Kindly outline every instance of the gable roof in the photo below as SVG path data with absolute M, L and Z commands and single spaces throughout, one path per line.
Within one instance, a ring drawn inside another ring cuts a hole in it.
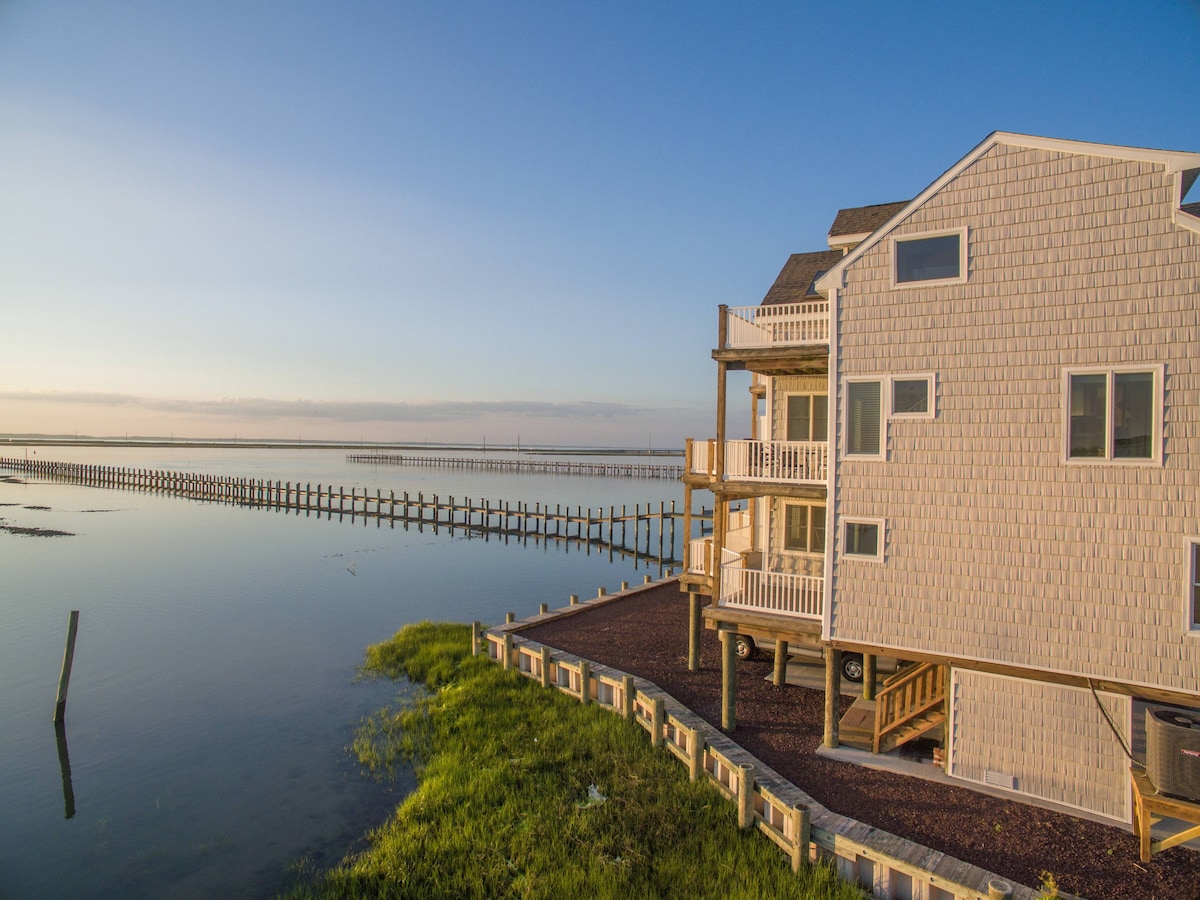
M 992 133 L 965 156 L 906 204 L 902 205 L 887 221 L 842 258 L 839 263 L 819 279 L 816 287 L 824 296 L 831 289 L 839 285 L 843 270 L 888 236 L 895 226 L 997 144 L 1064 153 L 1149 162 L 1163 165 L 1168 173 L 1193 173 L 1193 177 L 1182 176 L 1181 200 L 1200 165 L 1200 153 L 1131 147 L 1035 136 L 996 131 Z M 1196 218 L 1198 204 L 1189 204 L 1180 210 Z M 1176 223 L 1197 231 L 1196 225 L 1175 217 Z
M 906 205 L 908 200 L 888 203 L 840 209 L 828 233 L 828 243 L 833 248 L 847 247 L 859 243 L 887 221 L 897 212 Z
M 781 304 L 799 303 L 807 299 L 821 299 L 814 286 L 816 279 L 842 260 L 844 254 L 835 250 L 791 254 L 762 301 L 762 306 Z

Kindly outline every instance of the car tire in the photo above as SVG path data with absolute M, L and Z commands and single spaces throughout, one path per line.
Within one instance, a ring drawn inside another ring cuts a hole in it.
M 751 659 L 757 656 L 758 649 L 752 637 L 740 634 L 735 635 L 735 649 L 737 658 L 742 660 Z
M 841 671 L 842 677 L 851 682 L 856 683 L 862 683 L 864 676 L 864 666 L 862 654 L 843 651 L 841 658 Z

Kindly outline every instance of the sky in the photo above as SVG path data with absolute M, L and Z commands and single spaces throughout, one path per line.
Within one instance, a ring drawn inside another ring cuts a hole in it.
M 791 252 L 823 249 L 838 208 L 910 199 L 995 130 L 1200 152 L 1200 0 L 796 3 L 367 2 L 0 0 L 0 434 L 433 441 L 670 448 L 715 432 L 717 305 L 757 305 Z

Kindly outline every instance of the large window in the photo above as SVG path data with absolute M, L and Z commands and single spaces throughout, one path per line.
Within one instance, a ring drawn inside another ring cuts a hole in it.
M 786 397 L 786 441 L 827 442 L 828 410 L 828 396 L 823 394 L 815 395 L 791 394 Z
M 825 531 L 826 508 L 822 506 L 795 504 L 786 504 L 785 509 L 786 521 L 784 543 L 784 550 L 811 553 L 825 553 Z
M 847 456 L 883 457 L 882 400 L 882 380 L 846 381 L 846 421 L 845 451 Z
M 949 233 L 900 237 L 895 238 L 892 243 L 894 264 L 893 273 L 894 284 L 898 286 L 933 283 L 953 283 L 966 281 L 966 229 L 960 229 Z
M 843 522 L 843 556 L 882 561 L 884 546 L 884 522 L 878 519 L 866 519 L 858 520 L 846 518 Z
M 1152 462 L 1159 461 L 1162 384 L 1161 367 L 1139 370 L 1093 370 L 1066 372 L 1067 417 L 1066 456 L 1071 461 L 1131 461 Z

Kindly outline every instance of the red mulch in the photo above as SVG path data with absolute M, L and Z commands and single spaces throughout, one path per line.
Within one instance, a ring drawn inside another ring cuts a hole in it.
M 1052 872 L 1061 890 L 1089 898 L 1200 898 L 1200 853 L 1182 847 L 1164 851 L 1147 864 L 1140 861 L 1137 840 L 1129 831 L 956 787 L 839 762 L 815 755 L 823 737 L 824 693 L 796 686 L 775 687 L 766 679 L 771 670 L 770 658 L 739 662 L 737 684 L 737 728 L 731 735 L 740 745 L 831 810 L 907 838 L 1026 885 L 1039 886 L 1043 872 Z M 522 631 L 531 639 L 650 680 L 711 723 L 720 726 L 720 650 L 714 631 L 703 631 L 700 671 L 687 670 L 687 596 L 672 583 Z

